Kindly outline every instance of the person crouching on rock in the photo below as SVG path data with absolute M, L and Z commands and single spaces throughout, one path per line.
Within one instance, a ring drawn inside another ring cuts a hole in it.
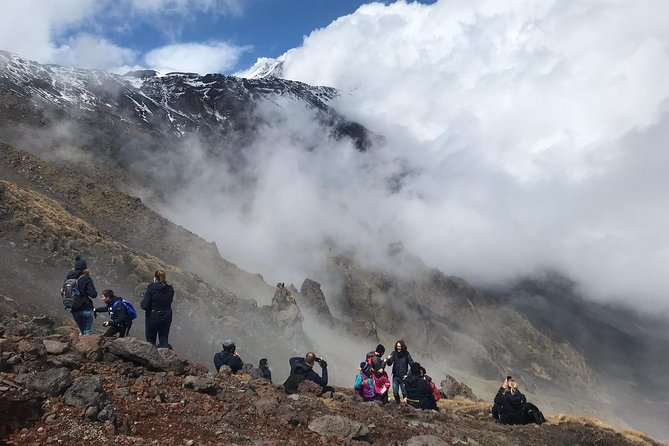
M 360 371 L 356 377 L 354 385 L 354 389 L 364 402 L 375 401 L 373 370 L 370 364 L 365 361 L 360 363 Z
M 140 305 L 146 311 L 145 329 L 146 341 L 156 346 L 156 338 L 158 338 L 158 348 L 172 348 L 168 340 L 173 315 L 171 306 L 174 296 L 174 290 L 172 286 L 167 284 L 165 272 L 161 270 L 157 270 L 154 275 L 154 282 L 149 284 Z
M 375 394 L 375 398 L 380 401 L 385 405 L 389 402 L 389 398 L 388 393 L 390 389 L 391 385 L 388 375 L 383 367 L 381 367 L 373 372 L 374 386 Z
M 299 384 L 305 380 L 311 380 L 322 387 L 322 393 L 329 392 L 334 392 L 334 389 L 328 385 L 328 379 L 327 362 L 323 359 L 318 357 L 312 352 L 308 352 L 304 358 L 298 357 L 294 357 L 289 359 L 291 371 L 289 376 L 283 385 L 285 392 L 291 394 L 297 393 Z M 322 376 L 319 375 L 312 369 L 317 361 L 322 370 Z
M 244 364 L 236 350 L 236 345 L 232 339 L 227 339 L 222 343 L 223 351 L 216 353 L 214 357 L 214 362 L 217 372 L 223 365 L 227 365 L 231 370 L 233 374 L 241 370 Z
M 407 403 L 412 406 L 418 409 L 433 409 L 436 405 L 432 389 L 428 382 L 424 377 L 424 370 L 418 362 L 413 362 L 410 367 L 411 374 L 407 376 L 404 381 L 407 394 Z
M 526 402 L 526 398 L 519 390 L 517 382 L 509 376 L 504 381 L 494 399 L 494 404 L 491 411 L 494 418 L 505 424 L 520 424 L 524 422 L 523 411 Z
M 107 289 L 102 292 L 103 300 L 107 305 L 93 309 L 95 313 L 101 313 L 108 312 L 110 319 L 107 321 L 103 322 L 103 326 L 109 327 L 103 335 L 105 337 L 112 337 L 118 334 L 120 338 L 126 337 L 132 325 L 132 320 L 129 315 L 126 306 L 121 297 L 115 296 L 113 290 Z

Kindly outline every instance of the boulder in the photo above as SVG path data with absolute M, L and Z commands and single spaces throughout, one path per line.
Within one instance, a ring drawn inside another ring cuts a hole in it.
M 308 429 L 323 436 L 330 437 L 338 436 L 348 439 L 356 439 L 365 437 L 370 432 L 366 425 L 360 423 L 341 416 L 327 415 L 315 418 L 308 424 Z
M 192 375 L 185 378 L 182 386 L 185 388 L 189 388 L 201 393 L 212 395 L 216 395 L 221 389 L 212 376 L 192 376 Z
M 57 368 L 38 373 L 29 379 L 27 383 L 28 388 L 39 393 L 50 397 L 54 397 L 60 395 L 68 389 L 73 383 L 73 379 L 68 368 L 61 367 L 63 368 Z
M 319 385 L 313 381 L 309 380 L 303 380 L 298 386 L 298 393 L 303 394 L 313 394 L 319 396 L 322 394 L 323 387 Z
M 77 336 L 72 343 L 72 348 L 80 354 L 86 359 L 92 361 L 97 361 L 101 360 L 103 355 L 102 346 L 103 338 L 98 334 L 94 334 L 89 336 Z
M 97 376 L 89 376 L 85 377 L 76 378 L 71 386 L 65 393 L 63 399 L 66 404 L 73 406 L 77 406 L 89 408 L 90 406 L 101 407 L 108 400 L 107 396 L 102 387 L 101 379 Z
M 63 353 L 68 348 L 68 344 L 54 340 L 44 339 L 42 342 L 44 345 L 48 354 L 57 355 Z
M 153 345 L 147 342 L 134 338 L 125 337 L 116 339 L 109 343 L 108 348 L 109 352 L 125 360 L 144 366 L 153 371 L 170 371 L 180 375 L 185 373 L 186 366 L 186 362 L 176 354 L 173 350 L 165 349 L 158 349 Z
M 447 399 L 452 399 L 458 396 L 476 401 L 480 400 L 474 395 L 474 394 L 471 388 L 464 384 L 459 382 L 449 375 L 447 375 L 445 379 L 441 381 L 440 385 L 441 387 L 440 393 Z
M 407 446 L 448 446 L 448 443 L 432 435 L 419 435 L 421 436 L 416 436 L 409 439 L 407 441 L 405 444 Z

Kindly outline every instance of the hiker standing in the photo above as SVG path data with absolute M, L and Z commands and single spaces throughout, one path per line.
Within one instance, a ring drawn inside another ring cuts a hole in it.
M 72 316 L 78 327 L 81 335 L 90 335 L 93 333 L 94 315 L 94 307 L 92 299 L 97 297 L 97 293 L 90 275 L 90 271 L 85 260 L 79 256 L 75 257 L 74 269 L 67 274 L 66 281 L 70 279 L 76 279 L 76 285 L 77 291 L 75 294 L 74 300 L 70 309 Z
M 371 365 L 374 371 L 376 371 L 385 367 L 385 361 L 383 360 L 383 356 L 385 352 L 385 348 L 382 344 L 378 344 L 374 351 L 367 353 L 366 357 L 366 361 Z
M 120 338 L 126 337 L 132 325 L 132 319 L 124 302 L 123 298 L 114 295 L 113 290 L 107 289 L 102 292 L 102 298 L 107 305 L 93 309 L 95 313 L 109 312 L 110 320 L 104 322 L 103 326 L 109 327 L 102 337 L 112 337 L 118 334 Z
M 214 357 L 214 362 L 217 372 L 224 365 L 229 366 L 233 374 L 242 369 L 243 363 L 239 355 L 236 351 L 236 345 L 232 339 L 227 339 L 222 343 L 223 351 L 216 353 Z
M 526 398 L 519 390 L 517 382 L 512 377 L 507 377 L 498 391 L 494 399 L 494 404 L 492 408 L 492 415 L 501 422 L 505 424 L 522 424 L 524 421 L 523 410 L 526 402 Z
M 169 333 L 172 321 L 172 310 L 171 306 L 174 296 L 174 288 L 166 282 L 166 276 L 164 270 L 157 270 L 154 275 L 154 282 L 148 285 L 147 289 L 141 302 L 141 308 L 146 311 L 145 332 L 147 342 L 156 345 L 156 338 L 158 338 L 158 348 L 172 348 L 168 341 Z
M 408 350 L 404 340 L 398 340 L 395 345 L 395 349 L 386 359 L 386 365 L 392 365 L 392 376 L 393 374 L 392 384 L 393 392 L 396 403 L 400 404 L 400 397 L 399 392 L 401 388 L 402 396 L 406 398 L 406 390 L 404 380 L 408 375 L 410 365 L 414 362 Z

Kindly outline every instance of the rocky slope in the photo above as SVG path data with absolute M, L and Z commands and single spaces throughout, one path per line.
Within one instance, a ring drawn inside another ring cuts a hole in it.
M 594 420 L 557 416 L 540 426 L 503 426 L 490 419 L 487 404 L 458 398 L 440 402 L 441 411 L 419 411 L 407 406 L 384 406 L 356 401 L 350 390 L 340 388 L 332 395 L 317 396 L 304 384 L 300 394 L 289 396 L 259 376 L 259 370 L 247 367 L 243 375 L 231 375 L 225 366 L 218 374 L 209 373 L 205 367 L 183 359 L 173 352 L 159 349 L 133 338 L 106 340 L 98 336 L 80 337 L 65 327 L 58 327 L 47 317 L 27 317 L 18 312 L 16 302 L 3 297 L 0 304 L 0 444 L 17 445 L 52 444 L 90 445 L 230 445 L 384 444 L 405 445 L 568 445 L 654 446 L 660 444 L 639 433 L 617 431 Z

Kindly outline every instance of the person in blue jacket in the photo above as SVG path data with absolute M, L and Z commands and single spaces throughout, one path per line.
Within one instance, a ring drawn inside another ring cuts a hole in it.
M 115 295 L 112 289 L 107 289 L 102 292 L 102 298 L 106 305 L 94 309 L 95 313 L 109 312 L 110 320 L 103 322 L 103 326 L 109 327 L 102 337 L 112 337 L 118 334 L 120 338 L 126 337 L 132 325 L 132 320 L 129 315 L 126 306 L 123 302 L 123 298 Z

